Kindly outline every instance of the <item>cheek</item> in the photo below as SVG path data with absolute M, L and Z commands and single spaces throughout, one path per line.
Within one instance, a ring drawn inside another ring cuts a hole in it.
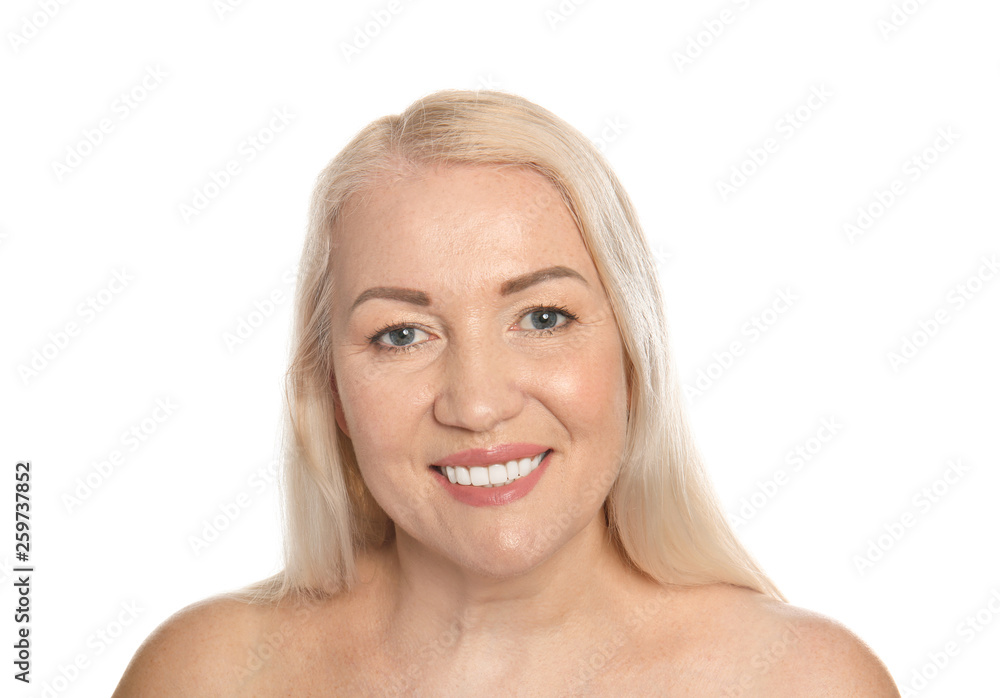
M 405 427 L 409 415 L 419 410 L 420 390 L 388 372 L 379 370 L 362 357 L 349 358 L 338 364 L 342 378 L 338 379 L 338 387 L 345 419 L 348 425 L 356 454 L 361 461 L 383 460 L 406 440 Z
M 433 409 L 435 382 L 428 371 L 388 370 L 375 364 L 366 356 L 355 356 L 337 365 L 344 370 L 346 384 L 342 394 L 345 415 L 350 431 L 352 445 L 363 477 L 373 495 L 388 512 L 392 503 L 409 502 L 414 506 L 432 494 L 433 479 L 419 476 L 421 469 L 416 466 L 432 455 L 428 450 L 433 444 L 418 438 L 426 422 L 428 411 Z M 407 518 L 402 512 L 395 512 L 401 519 Z
M 570 354 L 553 363 L 544 374 L 538 376 L 540 393 L 553 411 L 560 410 L 557 416 L 570 425 L 585 429 L 589 426 L 607 428 L 619 417 L 624 421 L 627 390 L 621 352 L 612 344 L 595 346 L 593 351 Z
M 434 493 L 434 481 L 428 477 L 420 477 L 413 465 L 424 455 L 414 437 L 418 430 L 421 414 L 426 413 L 426 389 L 397 375 L 371 372 L 364 379 L 359 372 L 344 392 L 353 447 L 364 482 L 377 502 L 398 525 L 412 531 L 426 502 Z

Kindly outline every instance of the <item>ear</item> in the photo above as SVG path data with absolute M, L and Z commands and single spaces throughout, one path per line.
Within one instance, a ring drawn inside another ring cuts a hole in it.
M 337 389 L 335 376 L 331 376 L 331 385 L 334 401 L 335 419 L 341 430 L 350 438 L 342 403 Z

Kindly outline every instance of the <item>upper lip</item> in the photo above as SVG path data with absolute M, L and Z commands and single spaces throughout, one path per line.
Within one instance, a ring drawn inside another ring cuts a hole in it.
M 509 444 L 502 444 L 486 449 L 469 449 L 454 453 L 437 461 L 432 465 L 439 466 L 460 466 L 467 467 L 492 465 L 534 456 L 547 451 L 547 447 L 529 443 L 511 443 Z

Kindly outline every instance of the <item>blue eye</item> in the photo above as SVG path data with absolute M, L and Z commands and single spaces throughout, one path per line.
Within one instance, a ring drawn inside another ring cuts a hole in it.
M 564 309 L 552 308 L 537 308 L 530 311 L 523 317 L 530 320 L 534 327 L 525 329 L 543 332 L 547 332 L 563 326 L 573 319 L 575 319 L 569 311 Z M 560 315 L 565 316 L 568 320 L 560 325 L 556 324 Z
M 381 329 L 369 338 L 370 343 L 380 349 L 388 351 L 406 351 L 416 347 L 415 340 L 416 333 L 423 331 L 411 326 L 393 326 Z M 388 344 L 378 341 L 384 337 L 388 339 Z
M 391 344 L 395 346 L 407 345 L 411 343 L 414 336 L 414 332 L 413 328 L 406 327 L 398 329 L 392 330 L 384 334 L 389 336 Z M 391 341 L 394 339 L 399 339 L 399 342 Z
M 417 333 L 428 333 L 412 325 L 402 324 L 393 324 L 381 328 L 367 338 L 370 344 L 380 351 L 395 353 L 400 353 L 417 349 L 426 342 L 416 340 Z M 532 307 L 523 313 L 519 326 L 527 319 L 531 321 L 532 327 L 521 330 L 537 335 L 546 336 L 565 328 L 578 318 L 565 307 Z M 562 316 L 566 319 L 559 324 L 558 316 Z

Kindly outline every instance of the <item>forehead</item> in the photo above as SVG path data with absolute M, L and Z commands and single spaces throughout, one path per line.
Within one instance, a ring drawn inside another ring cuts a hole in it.
M 407 176 L 385 177 L 349 199 L 334 236 L 336 251 L 334 262 L 335 284 L 340 299 L 374 285 L 449 284 L 466 288 L 495 287 L 511 276 L 551 265 L 568 265 L 599 285 L 594 266 L 575 222 L 555 186 L 542 175 L 530 168 L 475 165 L 453 165 L 423 170 Z

